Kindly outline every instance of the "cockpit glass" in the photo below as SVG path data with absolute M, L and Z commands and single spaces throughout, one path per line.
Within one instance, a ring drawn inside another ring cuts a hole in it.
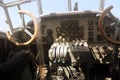
M 118 5 L 120 5 L 119 1 L 117 0 L 90 0 L 92 1 L 86 0 L 71 0 L 71 10 L 73 11 L 76 6 L 76 2 L 78 6 L 78 10 L 81 11 L 85 11 L 83 10 L 90 11 L 88 10 L 93 11 L 99 11 L 101 1 L 103 1 L 104 9 L 111 5 L 113 5 L 113 9 L 110 11 L 117 17 L 119 17 L 120 10 Z M 49 13 L 64 12 L 68 10 L 68 1 L 66 0 L 58 0 L 60 1 L 54 0 L 41 0 L 42 7 L 43 13 Z M 20 6 L 21 9 L 27 10 L 31 12 L 36 16 L 40 15 L 39 14 L 38 9 L 39 9 L 36 2 L 38 0 L 30 0 L 32 2 L 28 3 L 25 3 L 21 5 Z M 20 23 L 20 17 L 17 12 L 18 12 L 18 7 L 12 7 L 8 8 L 8 10 L 11 18 L 12 24 L 13 22 L 14 27 L 18 27 Z M 9 27 L 7 23 L 6 25 L 6 18 L 5 13 L 2 7 L 0 7 L 0 10 L 2 15 L 0 19 L 0 27 L 1 25 L 0 31 L 5 31 L 9 30 Z M 15 1 L 25 1 L 23 0 L 2 0 L 6 3 L 12 2 Z M 25 0 L 28 1 L 29 1 L 29 0 Z

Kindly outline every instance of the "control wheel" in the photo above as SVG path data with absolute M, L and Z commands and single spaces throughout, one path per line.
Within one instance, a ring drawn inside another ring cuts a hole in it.
M 110 7 L 106 8 L 100 16 L 98 24 L 98 27 L 104 39 L 111 43 L 116 44 L 120 44 L 120 20 L 113 15 L 110 11 L 113 7 L 114 6 L 108 6 Z
M 32 17 L 33 26 L 32 27 L 27 25 L 25 25 L 25 23 L 24 19 L 20 19 L 22 20 L 22 26 L 18 28 L 12 30 L 14 31 L 10 32 L 12 33 L 11 35 L 9 31 L 7 32 L 6 33 L 7 36 L 10 41 L 14 43 L 14 44 L 18 46 L 22 46 L 27 45 L 34 41 L 37 35 L 39 29 L 37 28 L 39 27 L 38 24 L 38 23 L 35 17 L 32 13 L 29 12 L 24 10 L 20 10 L 19 13 L 22 15 L 26 14 L 26 15 L 30 16 L 31 19 Z M 25 40 L 22 40 L 23 39 Z

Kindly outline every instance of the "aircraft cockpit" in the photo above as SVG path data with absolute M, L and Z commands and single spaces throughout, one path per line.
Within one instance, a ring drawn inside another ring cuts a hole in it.
M 0 5 L 4 10 L 6 15 L 8 26 L 9 24 L 10 31 L 6 32 L 7 33 L 1 32 L 0 35 L 0 45 L 1 43 L 0 50 L 0 79 L 21 80 L 120 80 L 120 34 L 119 36 L 120 28 L 120 20 L 112 14 L 111 10 L 114 6 L 110 6 L 105 9 L 102 9 L 103 7 L 103 1 L 105 0 L 101 0 L 101 6 L 100 4 L 101 10 L 95 11 L 89 10 L 79 11 L 77 7 L 78 5 L 79 4 L 74 4 L 76 5 L 74 11 L 68 11 L 56 13 L 40 14 L 38 18 L 31 12 L 25 10 L 21 10 L 20 5 L 24 3 L 30 2 L 33 0 L 19 0 L 15 2 L 5 4 L 3 0 L 0 1 Z M 19 10 L 19 12 L 21 23 L 20 27 L 16 28 L 13 27 L 7 8 L 13 6 L 17 6 Z M 68 9 L 70 9 L 70 4 L 70 0 L 68 0 Z M 40 8 L 40 0 L 36 0 Z M 28 20 L 25 19 L 30 19 Z

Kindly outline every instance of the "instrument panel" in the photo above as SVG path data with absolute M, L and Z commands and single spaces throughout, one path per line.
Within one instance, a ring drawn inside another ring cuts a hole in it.
M 53 33 L 54 38 L 59 38 L 57 37 L 62 36 L 69 42 L 70 42 L 74 40 L 86 40 L 89 42 L 87 43 L 101 42 L 105 42 L 102 37 L 99 31 L 98 26 L 98 19 L 100 18 L 95 15 L 97 14 L 88 14 L 84 15 L 82 14 L 77 15 L 79 16 L 69 17 L 65 15 L 63 16 L 55 16 L 53 17 L 52 15 L 52 18 L 50 17 L 44 19 L 43 17 L 42 22 L 42 28 L 43 32 L 42 32 L 43 34 L 42 35 L 44 36 L 48 34 L 46 33 L 48 29 L 50 29 L 54 32 Z M 107 26 L 106 23 L 105 25 Z M 108 33 L 110 32 L 109 30 Z

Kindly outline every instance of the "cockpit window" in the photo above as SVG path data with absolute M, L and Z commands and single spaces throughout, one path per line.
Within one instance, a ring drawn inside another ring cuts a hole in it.
M 118 5 L 120 5 L 120 3 L 118 1 L 114 0 L 90 0 L 92 1 L 86 0 L 71 0 L 71 10 L 73 11 L 75 7 L 76 2 L 78 6 L 78 10 L 81 11 L 88 10 L 88 11 L 90 10 L 95 11 L 99 11 L 100 6 L 100 2 L 103 1 L 104 5 L 104 7 L 103 5 L 104 9 L 111 5 L 113 5 L 113 9 L 111 10 L 113 14 L 117 17 L 119 17 L 119 14 L 120 10 Z M 64 12 L 68 10 L 68 0 L 58 0 L 60 1 L 56 0 L 41 0 L 42 7 L 43 13 L 47 13 L 60 12 Z M 31 1 L 30 3 L 26 3 L 21 5 L 21 9 L 27 10 L 31 12 L 36 16 L 40 15 L 38 11 L 39 7 L 38 9 L 39 6 L 37 6 L 37 0 L 29 0 Z M 12 22 L 14 26 L 14 27 L 18 27 L 20 23 L 20 17 L 17 12 L 18 12 L 18 7 L 11 7 L 8 9 L 9 11 Z M 0 10 L 2 15 L 0 19 L 0 31 L 8 31 L 9 29 L 9 27 L 7 23 L 6 22 L 7 19 L 6 19 L 4 11 L 2 7 L 0 7 Z M 2 0 L 6 3 L 16 1 L 21 1 L 19 0 Z M 20 0 L 23 1 L 25 0 Z

